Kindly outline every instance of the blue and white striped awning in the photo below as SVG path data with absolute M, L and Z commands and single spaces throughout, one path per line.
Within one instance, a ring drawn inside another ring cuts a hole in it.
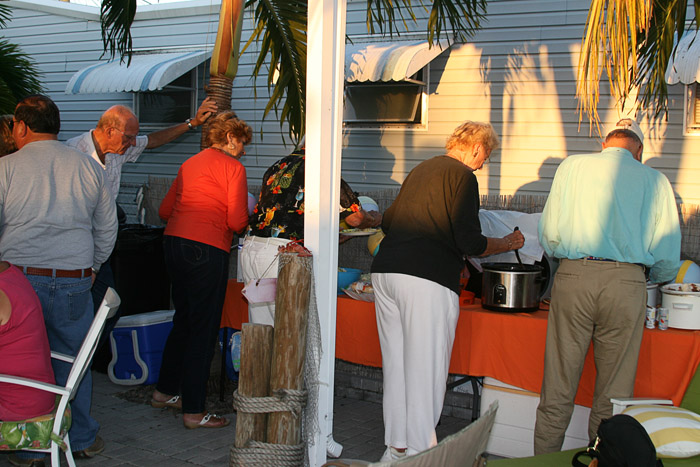
M 345 76 L 347 82 L 357 82 L 400 81 L 406 80 L 428 64 L 451 45 L 446 39 L 432 46 L 426 41 L 371 43 L 364 43 L 346 44 L 345 65 Z
M 67 94 L 156 91 L 162 88 L 211 57 L 211 51 L 196 50 L 198 51 L 180 52 L 165 51 L 158 53 L 134 54 L 128 67 L 125 60 L 122 64 L 118 59 L 96 63 L 80 70 L 71 77 L 66 89 Z

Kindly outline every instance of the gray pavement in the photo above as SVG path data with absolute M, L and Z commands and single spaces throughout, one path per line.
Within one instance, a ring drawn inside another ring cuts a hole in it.
M 127 401 L 115 395 L 130 389 L 110 382 L 106 374 L 93 371 L 94 390 L 92 415 L 101 423 L 100 435 L 106 443 L 105 451 L 93 459 L 76 461 L 79 466 L 166 466 L 170 467 L 198 465 L 207 466 L 228 466 L 229 450 L 235 438 L 235 414 L 229 415 L 233 420 L 230 426 L 220 429 L 204 429 L 188 430 L 183 427 L 181 414 L 167 409 L 154 409 L 145 404 Z M 345 447 L 340 457 L 374 461 L 379 459 L 384 450 L 381 403 L 336 396 L 334 406 L 334 439 Z M 437 429 L 438 440 L 457 431 L 469 423 L 466 419 L 443 416 Z M 0 453 L 0 467 L 10 466 L 6 453 Z M 67 465 L 64 458 L 61 465 Z M 51 463 L 47 457 L 47 467 Z

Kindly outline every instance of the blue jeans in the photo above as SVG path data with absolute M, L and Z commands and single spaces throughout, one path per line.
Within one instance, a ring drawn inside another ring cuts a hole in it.
M 166 267 L 172 283 L 172 298 L 176 311 L 173 318 L 173 326 L 166 343 L 156 389 L 165 394 L 182 396 L 183 412 L 192 414 L 204 412 L 207 386 L 211 361 L 213 357 L 218 334 L 228 278 L 229 253 L 213 246 L 179 237 L 165 235 L 163 238 Z
M 101 266 L 91 290 L 94 312 L 96 314 L 102 302 L 107 291 L 110 287 L 116 290 L 115 281 L 111 265 L 111 257 Z M 109 335 L 115 326 L 121 315 L 121 306 L 112 318 L 107 319 L 102 335 L 100 337 L 97 347 L 98 350 L 104 345 L 109 345 Z
M 61 278 L 26 275 L 29 281 L 40 299 L 51 350 L 73 356 L 76 356 L 94 318 L 91 290 L 91 278 Z M 72 412 L 72 424 L 69 434 L 72 451 L 78 451 L 89 447 L 94 443 L 99 427 L 98 422 L 90 416 L 92 389 L 91 371 L 87 371 L 71 404 Z M 66 383 L 71 367 L 69 363 L 53 359 L 52 364 L 57 384 L 62 385 Z

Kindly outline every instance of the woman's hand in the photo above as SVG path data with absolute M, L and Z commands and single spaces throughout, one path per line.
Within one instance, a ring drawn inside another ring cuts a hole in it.
M 363 229 L 368 228 L 376 227 L 380 225 L 382 220 L 382 214 L 377 211 L 369 211 L 361 210 L 347 216 L 344 221 L 353 228 Z
M 507 242 L 507 249 L 503 251 L 509 251 L 519 249 L 524 245 L 524 237 L 521 231 L 517 230 L 509 234 L 502 238 Z
M 488 237 L 487 240 L 487 248 L 480 256 L 482 257 L 506 252 L 521 248 L 524 244 L 524 238 L 521 232 L 519 230 L 511 233 L 502 238 Z

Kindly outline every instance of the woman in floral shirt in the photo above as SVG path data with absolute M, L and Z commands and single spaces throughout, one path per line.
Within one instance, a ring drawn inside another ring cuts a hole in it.
M 302 240 L 304 233 L 304 207 L 305 153 L 303 148 L 278 161 L 265 171 L 259 201 L 250 220 L 251 230 L 245 240 L 241 253 L 241 265 L 243 280 L 247 282 L 253 279 L 277 277 L 277 263 L 276 256 L 278 247 L 293 241 Z M 341 221 L 345 220 L 348 225 L 360 228 L 374 227 L 381 223 L 381 215 L 377 213 L 368 213 L 362 209 L 357 196 L 346 182 L 341 179 L 340 200 L 339 212 Z M 274 301 L 249 305 L 249 322 L 274 325 Z

